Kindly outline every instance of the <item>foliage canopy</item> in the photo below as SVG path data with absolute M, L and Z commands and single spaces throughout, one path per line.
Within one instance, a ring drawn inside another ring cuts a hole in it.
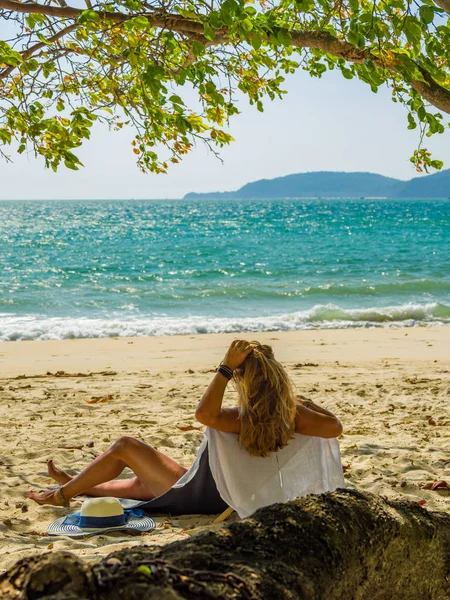
M 384 84 L 390 87 L 393 100 L 408 107 L 408 129 L 419 128 L 419 145 L 412 159 L 418 169 L 441 168 L 442 162 L 433 159 L 423 146 L 423 137 L 444 132 L 450 111 L 450 0 L 75 0 L 70 6 L 66 0 L 19 1 L 0 0 L 0 25 L 4 33 L 0 42 L 0 150 L 5 158 L 8 144 L 16 145 L 19 153 L 30 149 L 45 159 L 45 164 L 55 170 L 62 164 L 76 170 L 81 164 L 75 150 L 89 138 L 94 121 L 104 122 L 116 130 L 130 125 L 134 127 L 133 152 L 142 171 L 165 172 L 170 162 L 177 163 L 199 139 L 215 151 L 233 139 L 225 129 L 231 116 L 237 113 L 236 94 L 239 89 L 262 112 L 264 100 L 283 96 L 284 75 L 302 69 L 319 78 L 328 70 L 339 70 L 345 79 L 359 78 L 375 92 Z M 192 88 L 198 100 L 192 105 Z

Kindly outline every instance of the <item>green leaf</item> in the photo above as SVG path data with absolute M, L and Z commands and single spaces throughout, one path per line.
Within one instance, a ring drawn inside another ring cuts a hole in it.
M 4 144 L 10 144 L 12 140 L 12 136 L 10 131 L 4 128 L 2 129 L 0 129 L 0 141 Z
M 163 78 L 164 74 L 164 69 L 160 66 L 149 64 L 146 69 L 145 73 L 148 79 L 155 80 L 160 80 Z
M 29 73 L 37 70 L 39 66 L 38 60 L 34 59 L 29 59 L 21 65 L 20 69 L 23 74 L 29 74 Z
M 48 41 L 48 40 L 42 33 L 38 32 L 36 35 L 39 40 L 43 43 L 48 46 L 51 46 L 52 44 L 52 42 Z
M 221 28 L 223 24 L 223 20 L 220 13 L 218 13 L 220 12 L 215 10 L 210 13 L 209 17 L 209 21 L 211 26 L 216 29 L 220 29 Z
M 38 61 L 35 59 L 30 59 L 26 61 L 26 63 L 27 67 L 30 72 L 35 71 L 38 69 L 39 65 Z
M 419 9 L 421 19 L 425 24 L 429 24 L 433 22 L 435 12 L 433 7 L 431 6 L 422 5 Z
M 290 47 L 292 43 L 292 39 L 291 35 L 288 31 L 284 29 L 280 29 L 277 33 L 277 38 L 280 43 L 285 47 Z
M 438 160 L 433 160 L 429 163 L 431 167 L 435 168 L 437 170 L 441 170 L 444 165 L 444 164 L 442 161 Z
M 33 30 L 36 25 L 40 26 L 44 24 L 45 22 L 45 18 L 43 15 L 37 14 L 29 14 L 25 19 L 26 22 L 29 28 Z
M 344 67 L 341 67 L 341 71 L 343 76 L 347 79 L 353 79 L 354 75 L 352 71 L 351 70 Z
M 215 37 L 215 34 L 213 30 L 208 23 L 204 23 L 204 34 L 205 38 L 211 41 L 213 41 Z
M 253 24 L 251 20 L 252 19 L 246 18 L 241 22 L 241 26 L 247 34 L 248 33 L 253 29 Z
M 64 160 L 64 163 L 66 167 L 72 170 L 76 170 L 75 171 L 79 170 L 78 166 L 73 162 L 69 160 L 65 159 L 67 160 Z
M 295 3 L 297 8 L 299 11 L 308 12 L 312 11 L 314 8 L 314 0 L 297 0 Z
M 175 104 L 183 105 L 184 107 L 184 103 L 180 96 L 176 95 L 173 95 L 169 97 L 169 101 Z
M 200 42 L 198 41 L 194 41 L 192 45 L 192 51 L 195 57 L 202 55 L 205 50 L 205 46 Z
M 415 129 L 417 126 L 417 124 L 414 118 L 411 113 L 408 113 L 408 129 L 411 130 Z
M 99 16 L 94 10 L 90 9 L 83 11 L 77 19 L 78 23 L 83 24 L 90 22 L 99 22 Z
M 319 75 L 320 75 L 326 71 L 327 69 L 325 64 L 321 63 L 317 63 L 316 62 L 315 69 Z
M 404 20 L 404 26 L 403 30 L 406 36 L 409 43 L 413 45 L 417 45 L 420 43 L 422 36 L 422 30 L 418 22 L 413 17 L 407 16 Z
M 131 48 L 136 48 L 140 45 L 140 40 L 138 36 L 131 33 L 128 36 L 128 42 Z M 129 57 L 128 57 L 131 63 L 132 62 L 135 66 L 137 63 L 137 58 L 134 52 L 130 51 Z M 134 60 L 135 58 L 134 63 L 133 62 L 133 58 Z
M 221 7 L 220 11 L 220 15 L 222 20 L 226 25 L 230 26 L 232 25 L 237 12 L 240 6 L 233 0 L 225 0 Z
M 229 13 L 221 13 L 221 17 L 224 24 L 230 27 L 231 26 L 232 26 L 234 21 L 233 16 Z
M 262 35 L 258 32 L 254 32 L 256 33 L 253 33 L 250 39 L 250 42 L 252 46 L 255 50 L 259 50 L 262 44 Z
M 239 4 L 234 0 L 225 0 L 222 5 L 221 8 L 221 13 L 227 13 L 233 16 L 236 14 L 239 8 Z
M 356 45 L 358 48 L 363 49 L 365 45 L 365 39 L 363 34 L 359 31 L 350 31 L 348 34 L 348 41 L 352 44 Z
M 0 63 L 4 63 L 11 66 L 16 66 L 23 62 L 22 55 L 18 52 L 13 50 L 6 42 L 0 41 Z
M 142 3 L 138 0 L 123 0 L 123 5 L 131 11 L 136 12 L 141 11 L 142 9 Z
M 48 78 L 51 73 L 55 72 L 56 68 L 54 62 L 50 61 L 45 63 L 42 66 L 42 71 L 45 78 Z
M 131 31 L 143 31 L 149 28 L 149 22 L 146 16 L 139 16 L 134 18 L 130 19 L 124 23 L 124 29 Z
M 177 115 L 176 119 L 175 119 L 177 127 L 181 133 L 185 133 L 188 131 L 192 131 L 192 126 L 190 122 L 184 117 L 180 115 Z

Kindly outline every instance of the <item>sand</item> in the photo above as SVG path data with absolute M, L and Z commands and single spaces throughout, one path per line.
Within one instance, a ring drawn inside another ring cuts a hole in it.
M 188 467 L 192 462 L 202 437 L 202 430 L 183 431 L 178 427 L 199 426 L 192 414 L 228 344 L 237 336 L 226 334 L 143 338 L 0 343 L 0 531 L 0 570 L 6 570 L 22 557 L 63 548 L 92 560 L 125 546 L 163 544 L 182 539 L 211 524 L 214 517 L 190 516 L 183 518 L 158 517 L 155 531 L 133 536 L 116 533 L 79 540 L 45 536 L 49 522 L 68 513 L 66 508 L 42 507 L 25 498 L 26 491 L 55 485 L 46 474 L 46 459 L 54 458 L 56 464 L 74 474 L 123 434 L 143 439 Z M 402 329 L 370 329 L 259 333 L 246 336 L 271 344 L 295 382 L 298 391 L 336 413 L 345 427 L 340 443 L 347 485 L 393 498 L 425 502 L 423 510 L 450 510 L 449 492 L 423 489 L 422 485 L 437 480 L 450 480 L 450 327 L 421 327 Z M 230 387 L 226 395 L 226 405 L 234 405 L 234 393 Z M 82 498 L 73 500 L 73 509 L 79 508 Z

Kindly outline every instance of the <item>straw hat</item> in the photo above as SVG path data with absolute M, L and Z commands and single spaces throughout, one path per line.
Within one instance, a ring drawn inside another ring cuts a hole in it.
M 148 531 L 155 528 L 155 522 L 150 518 L 144 515 L 142 509 L 132 509 L 124 511 L 119 499 L 111 497 L 103 497 L 99 498 L 89 498 L 84 501 L 79 512 L 57 519 L 48 526 L 47 535 L 62 535 L 74 537 L 79 537 L 119 530 L 144 531 Z

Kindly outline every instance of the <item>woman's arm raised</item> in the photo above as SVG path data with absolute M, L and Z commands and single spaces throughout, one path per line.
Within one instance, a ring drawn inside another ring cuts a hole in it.
M 240 429 L 239 413 L 237 407 L 227 409 L 222 407 L 222 401 L 228 380 L 221 373 L 216 373 L 199 403 L 195 412 L 195 418 L 202 424 L 221 431 L 239 433 Z
M 222 403 L 224 394 L 228 380 L 226 376 L 218 372 L 214 377 L 203 396 L 197 407 L 195 414 L 195 418 L 201 423 L 212 428 L 222 431 L 239 433 L 240 429 L 239 413 L 237 407 L 228 409 L 222 407 Z M 253 350 L 254 346 L 243 340 L 233 341 L 224 358 L 222 364 L 232 371 L 240 366 L 248 355 Z

